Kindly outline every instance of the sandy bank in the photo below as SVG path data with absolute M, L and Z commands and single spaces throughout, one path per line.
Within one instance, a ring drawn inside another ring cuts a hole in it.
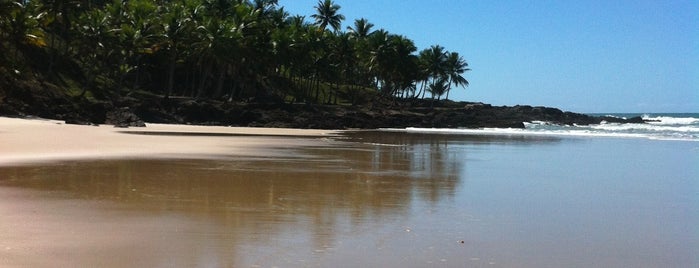
M 169 157 L 182 158 L 186 157 L 201 158 L 243 155 L 260 156 L 274 154 L 274 148 L 295 146 L 322 141 L 319 137 L 332 135 L 333 131 L 289 129 L 220 127 L 155 124 L 147 124 L 147 128 L 115 128 L 109 125 L 93 126 L 67 125 L 60 121 L 39 119 L 21 119 L 0 117 L 0 166 L 39 162 L 87 159 L 133 158 L 164 158 Z

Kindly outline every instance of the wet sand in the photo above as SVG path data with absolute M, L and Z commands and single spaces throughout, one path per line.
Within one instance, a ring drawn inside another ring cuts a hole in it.
M 133 157 L 68 159 L 0 166 L 0 267 L 412 267 L 695 267 L 699 262 L 699 215 L 697 189 L 696 145 L 690 143 L 619 139 L 598 139 L 426 135 L 362 132 L 333 140 L 326 137 L 172 136 L 110 133 L 127 139 L 186 140 L 208 139 L 231 148 L 250 138 L 253 144 L 245 150 L 177 153 L 166 159 L 149 151 L 146 158 Z

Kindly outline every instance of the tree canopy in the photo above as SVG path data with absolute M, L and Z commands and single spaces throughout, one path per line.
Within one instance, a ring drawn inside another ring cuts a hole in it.
M 345 19 L 340 5 L 331 0 L 319 0 L 309 22 L 305 17 L 290 14 L 274 0 L 185 0 L 177 1 L 155 0 L 82 0 L 66 1 L 44 0 L 0 0 L 0 50 L 0 69 L 18 78 L 37 77 L 44 81 L 64 84 L 75 96 L 106 98 L 144 92 L 169 97 L 211 98 L 232 101 L 243 101 L 258 98 L 274 98 L 282 101 L 316 103 L 357 103 L 377 98 L 424 98 L 428 92 L 431 98 L 448 97 L 452 88 L 469 86 L 464 73 L 471 69 L 458 52 L 451 52 L 438 45 L 419 51 L 411 39 L 379 28 L 364 18 L 357 19 L 344 32 L 340 26 Z

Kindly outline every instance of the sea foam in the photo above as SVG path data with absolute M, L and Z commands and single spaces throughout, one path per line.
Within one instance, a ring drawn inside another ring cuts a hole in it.
M 392 131 L 403 131 L 413 133 L 442 134 L 463 135 L 511 135 L 524 136 L 566 136 L 589 137 L 637 138 L 641 138 L 657 140 L 670 140 L 699 141 L 699 115 L 692 117 L 655 116 L 645 115 L 642 118 L 649 121 L 645 124 L 627 123 L 609 123 L 605 122 L 595 125 L 559 125 L 543 121 L 524 122 L 525 129 L 502 128 L 462 129 L 436 128 L 417 128 L 395 129 L 385 129 Z
M 684 125 L 699 124 L 699 118 L 689 117 L 674 117 L 662 116 L 652 117 L 645 115 L 642 118 L 647 121 L 647 123 L 655 125 Z

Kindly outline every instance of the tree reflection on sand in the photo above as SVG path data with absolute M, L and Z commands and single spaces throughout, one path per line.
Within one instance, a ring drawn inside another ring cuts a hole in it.
M 462 147 L 466 143 L 493 142 L 492 138 L 459 138 L 435 135 L 429 137 L 392 133 L 361 132 L 341 139 L 301 148 L 282 148 L 284 157 L 254 158 L 235 157 L 223 160 L 126 160 L 70 162 L 47 165 L 10 167 L 0 167 L 0 186 L 36 190 L 45 193 L 59 193 L 63 199 L 108 202 L 118 208 L 106 208 L 105 219 L 118 218 L 124 221 L 123 226 L 116 226 L 112 231 L 117 234 L 134 226 L 133 221 L 109 214 L 109 209 L 119 212 L 130 211 L 166 226 L 172 225 L 174 218 L 161 215 L 172 215 L 189 219 L 171 230 L 189 229 L 191 233 L 187 235 L 180 233 L 163 242 L 141 233 L 153 249 L 173 247 L 167 244 L 186 239 L 196 248 L 205 252 L 215 248 L 206 254 L 227 263 L 237 258 L 263 258 L 266 253 L 259 248 L 275 249 L 274 244 L 282 242 L 314 249 L 332 247 L 338 235 L 351 235 L 358 230 L 369 230 L 385 223 L 419 215 L 409 215 L 416 204 L 438 207 L 456 195 L 468 162 L 468 147 Z M 174 249 L 166 258 L 173 254 L 185 259 L 197 259 L 201 253 L 192 252 L 186 253 Z M 55 223 L 67 225 L 100 217 L 90 214 L 91 219 L 77 218 Z M 150 265 L 161 261 L 149 260 L 138 264 Z M 128 257 L 136 253 L 136 249 L 121 254 Z M 233 264 L 251 264 L 237 259 Z M 178 250 L 190 250 L 187 246 L 180 245 Z M 89 236 L 96 236 L 102 229 L 97 229 Z M 133 235 L 134 231 L 128 231 L 124 235 Z

